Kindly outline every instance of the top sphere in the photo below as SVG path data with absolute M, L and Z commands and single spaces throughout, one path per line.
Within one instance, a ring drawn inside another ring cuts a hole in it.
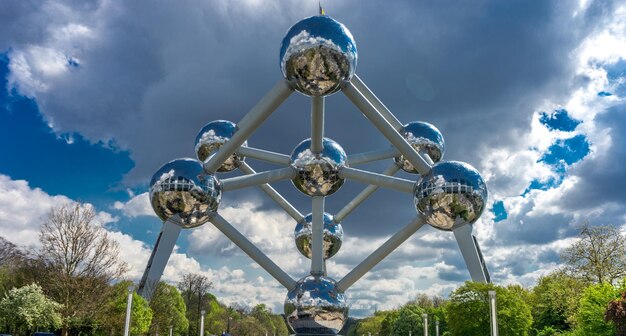
M 476 169 L 466 163 L 454 161 L 449 161 L 435 164 L 429 173 L 420 177 L 416 183 L 415 190 L 415 204 L 419 213 L 426 217 L 426 222 L 436 228 L 444 230 L 451 230 L 455 227 L 468 223 L 473 224 L 479 218 L 483 211 L 488 197 L 488 192 L 485 182 Z
M 201 129 L 196 138 L 195 145 L 195 151 L 198 158 L 201 162 L 203 162 L 220 149 L 223 144 L 230 140 L 237 130 L 237 125 L 231 121 L 223 120 L 218 120 L 210 122 Z M 234 153 L 216 170 L 219 172 L 229 172 L 235 170 L 244 158 Z M 243 146 L 247 146 L 247 141 L 242 145 Z
M 442 134 L 434 125 L 424 122 L 416 121 L 405 124 L 400 132 L 400 133 L 413 148 L 418 152 L 424 152 L 429 155 L 433 162 L 436 163 L 442 160 L 445 150 L 445 142 Z M 408 173 L 418 173 L 411 163 L 402 156 L 394 158 L 394 160 L 401 164 L 401 168 Z
M 280 51 L 280 64 L 283 75 L 294 89 L 308 96 L 325 96 L 339 91 L 344 83 L 349 81 L 354 74 L 357 62 L 357 51 L 353 36 L 343 24 L 325 15 L 320 15 L 303 19 L 290 28 L 283 40 Z
M 221 198 L 222 184 L 212 175 L 204 174 L 202 165 L 199 161 L 191 159 L 176 159 L 165 164 L 153 175 L 150 185 L 150 201 L 153 208 L 158 217 L 165 221 L 178 214 L 180 218 L 176 223 L 185 228 L 196 227 L 206 223 L 217 209 Z

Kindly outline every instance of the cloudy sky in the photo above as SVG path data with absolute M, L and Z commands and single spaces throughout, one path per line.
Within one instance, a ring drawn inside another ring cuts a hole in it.
M 357 73 L 402 122 L 427 121 L 441 129 L 448 147 L 444 159 L 466 161 L 482 172 L 490 191 L 489 208 L 474 227 L 495 283 L 533 285 L 537 278 L 559 266 L 559 252 L 576 238 L 576 227 L 587 221 L 595 225 L 626 225 L 626 2 L 622 1 L 425 1 L 372 1 L 340 0 L 324 2 L 325 12 L 346 25 L 355 38 L 359 54 Z M 164 163 L 177 157 L 193 157 L 194 139 L 202 126 L 218 118 L 236 122 L 281 78 L 278 56 L 281 39 L 292 24 L 317 12 L 317 1 L 201 0 L 161 1 L 69 0 L 7 0 L 0 4 L 0 235 L 20 245 L 38 247 L 37 229 L 50 208 L 71 200 L 92 203 L 99 212 L 98 219 L 120 243 L 122 257 L 132 266 L 128 278 L 139 279 L 162 224 L 151 211 L 147 194 L 149 177 Z M 355 315 L 398 306 L 418 293 L 445 295 L 470 278 L 452 234 L 425 227 L 348 291 Z M 227 303 L 267 304 L 281 313 L 285 290 L 209 224 L 183 232 L 163 277 L 175 283 L 183 272 L 205 273 L 214 283 L 217 296 Z M 219 212 L 296 279 L 306 274 L 310 264 L 296 252 L 292 236 L 295 222 L 256 189 L 225 193 Z M 346 236 L 342 250 L 328 264 L 329 275 L 337 280 L 416 215 L 411 196 L 382 189 L 342 222 Z M 341 93 L 326 98 L 326 135 L 340 143 L 348 154 L 389 147 L 388 143 Z M 309 99 L 296 93 L 249 139 L 249 145 L 287 154 L 310 133 Z M 351 181 L 326 201 L 328 212 L 337 212 L 365 186 Z M 286 181 L 275 185 L 302 213 L 310 213 L 310 200 Z M 365 168 L 382 172 L 391 162 L 378 162 Z M 254 169 L 265 170 L 272 166 L 249 160 Z

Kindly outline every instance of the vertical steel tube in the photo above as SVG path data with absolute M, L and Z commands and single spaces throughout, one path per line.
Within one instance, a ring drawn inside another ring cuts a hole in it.
M 200 336 L 204 336 L 204 332 L 205 316 L 206 311 L 204 310 L 202 310 L 201 313 L 200 331 Z
M 440 336 L 439 333 L 439 321 L 437 318 L 435 321 L 435 336 Z
M 292 278 L 270 259 L 226 220 L 216 212 L 210 220 L 213 225 L 225 235 L 272 276 L 287 289 L 290 290 L 295 287 L 296 283 Z
M 212 173 L 216 171 L 228 157 L 234 153 L 267 118 L 284 102 L 293 91 L 287 82 L 283 79 L 278 82 L 241 120 L 237 125 L 238 129 L 229 141 L 226 142 L 217 152 L 204 162 L 204 169 L 208 172 Z
M 428 336 L 428 315 L 427 313 L 423 313 L 422 315 L 423 319 L 423 328 L 424 336 Z
M 488 292 L 489 296 L 490 307 L 491 327 L 491 336 L 498 336 L 498 326 L 497 317 L 496 292 L 492 290 Z
M 419 229 L 424 225 L 424 219 L 422 216 L 418 216 L 414 219 L 402 229 L 392 236 L 376 250 L 373 252 L 342 279 L 338 282 L 337 286 L 340 292 L 344 292 L 370 270 L 388 255 L 392 252 Z
M 316 154 L 321 153 L 323 149 L 324 125 L 324 121 L 325 97 L 317 97 L 315 96 L 311 98 L 311 151 Z
M 373 105 L 369 103 L 359 90 L 355 86 L 349 83 L 344 87 L 343 92 L 346 96 L 370 121 L 400 152 L 416 169 L 420 174 L 425 175 L 430 171 L 430 166 L 384 117 L 376 109 Z
M 311 274 L 318 275 L 322 275 L 324 272 L 323 245 L 323 230 L 324 222 L 323 217 L 325 202 L 325 198 L 322 196 L 316 196 L 312 198 L 312 251 Z
M 130 327 L 131 319 L 132 305 L 133 299 L 134 285 L 130 285 L 128 288 L 128 292 L 127 305 L 125 321 L 124 332 L 124 336 L 129 336 L 130 334 Z

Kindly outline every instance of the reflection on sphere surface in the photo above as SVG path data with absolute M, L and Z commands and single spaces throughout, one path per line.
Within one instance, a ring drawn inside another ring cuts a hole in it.
M 404 125 L 400 133 L 415 150 L 419 153 L 424 152 L 430 156 L 434 163 L 441 161 L 445 151 L 445 144 L 443 136 L 437 128 L 431 124 L 424 122 L 416 121 Z M 400 166 L 403 170 L 409 173 L 418 173 L 411 163 L 405 159 L 402 155 L 393 159 L 400 164 Z
M 199 160 L 203 162 L 220 149 L 223 144 L 230 140 L 237 130 L 237 125 L 232 122 L 224 120 L 217 120 L 209 123 L 202 128 L 196 137 L 195 146 L 196 154 Z M 219 172 L 227 172 L 235 170 L 244 158 L 234 153 L 216 170 Z M 242 146 L 247 146 L 247 141 L 242 144 Z
M 335 255 L 341 247 L 343 239 L 343 229 L 341 224 L 334 222 L 332 215 L 324 212 L 323 217 L 324 226 L 323 229 L 323 258 L 327 259 Z M 296 245 L 299 252 L 304 256 L 310 259 L 312 258 L 312 213 L 305 216 L 304 221 L 297 224 L 294 233 Z
M 311 139 L 304 140 L 296 147 L 291 155 L 291 166 L 296 169 L 296 175 L 292 180 L 295 187 L 302 192 L 310 196 L 327 196 L 332 194 L 338 190 L 343 184 L 345 180 L 339 176 L 339 172 L 340 168 L 346 166 L 347 155 L 340 145 L 328 138 L 323 138 L 323 149 L 321 153 L 315 155 L 310 149 Z

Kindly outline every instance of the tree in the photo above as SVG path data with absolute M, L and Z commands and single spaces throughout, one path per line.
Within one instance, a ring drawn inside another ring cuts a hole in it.
M 449 332 L 453 336 L 478 335 L 486 335 L 490 334 L 488 291 L 495 290 L 497 295 L 497 307 L 500 335 L 505 336 L 511 335 L 520 336 L 525 336 L 529 334 L 532 318 L 528 304 L 520 296 L 518 287 L 506 288 L 493 285 L 474 282 L 467 282 L 451 294 L 445 310 L 445 315 Z
M 125 273 L 126 265 L 119 260 L 119 250 L 117 242 L 111 239 L 104 228 L 95 222 L 96 213 L 92 205 L 74 202 L 62 205 L 51 210 L 41 227 L 40 234 L 41 247 L 38 257 L 44 268 L 43 272 L 46 279 L 45 290 L 54 298 L 63 304 L 62 314 L 63 320 L 62 335 L 66 336 L 70 326 L 79 326 L 89 321 L 93 321 L 101 310 L 109 288 L 109 283 Z
M 549 327 L 554 330 L 567 331 L 572 330 L 574 326 L 574 316 L 582 293 L 586 286 L 584 282 L 563 272 L 556 272 L 539 278 L 537 285 L 533 289 L 531 295 L 531 310 L 533 318 L 533 329 L 537 331 L 541 331 Z
M 186 316 L 187 316 L 189 322 L 188 335 L 192 335 L 192 326 L 194 330 L 193 333 L 197 333 L 200 326 L 200 313 L 202 309 L 206 309 L 205 304 L 206 304 L 205 297 L 208 292 L 213 286 L 212 282 L 204 275 L 191 273 L 187 273 L 182 275 L 181 279 L 178 284 L 178 288 L 181 292 L 184 299 L 187 310 Z
M 615 329 L 612 323 L 605 321 L 605 312 L 608 305 L 611 301 L 619 297 L 619 293 L 611 284 L 605 283 L 599 283 L 588 287 L 584 290 L 579 302 L 577 311 L 575 317 L 577 327 L 576 330 L 583 335 L 606 336 L 615 336 Z
M 423 331 L 423 321 L 422 314 L 425 313 L 425 309 L 416 305 L 406 305 L 398 311 L 398 315 L 394 323 L 392 331 L 392 335 L 402 336 L 409 335 L 409 331 L 414 335 L 420 335 Z
M 615 336 L 626 336 L 626 291 L 621 292 L 621 298 L 610 302 L 605 312 L 605 320 L 614 324 L 617 332 Z
M 124 328 L 128 295 L 128 289 L 132 282 L 128 281 L 123 281 L 114 285 L 108 293 L 108 297 L 105 300 L 103 305 L 102 324 L 108 330 L 110 335 L 122 335 Z M 153 313 L 147 301 L 135 292 L 133 292 L 133 298 L 131 314 L 131 334 L 139 334 L 146 333 L 149 329 L 152 319 Z
M 13 333 L 22 332 L 29 332 L 39 327 L 46 329 L 56 329 L 61 326 L 61 317 L 58 311 L 61 309 L 61 305 L 45 296 L 42 289 L 38 284 L 33 284 L 10 290 L 6 296 L 0 302 L 0 320 L 3 320 L 11 328 Z
M 394 310 L 387 313 L 381 324 L 381 328 L 380 335 L 391 335 L 393 331 L 393 327 L 397 318 L 399 314 L 397 310 Z
M 573 244 L 562 252 L 561 257 L 566 265 L 566 269 L 571 275 L 580 277 L 584 280 L 593 283 L 608 283 L 613 284 L 615 280 L 623 278 L 626 274 L 626 238 L 616 226 L 591 226 L 587 223 L 580 228 L 579 241 Z
M 150 303 L 150 307 L 153 312 L 152 324 L 150 330 L 156 331 L 159 330 L 167 330 L 171 325 L 177 334 L 182 334 L 188 330 L 188 325 L 189 323 L 185 315 L 186 313 L 186 307 L 183 299 L 180 293 L 176 288 L 161 281 L 158 284 L 154 292 Z

